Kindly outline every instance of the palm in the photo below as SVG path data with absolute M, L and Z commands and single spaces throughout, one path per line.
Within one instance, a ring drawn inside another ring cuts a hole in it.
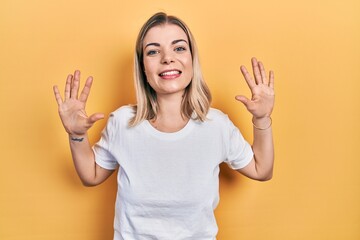
M 249 99 L 244 96 L 236 96 L 236 99 L 242 102 L 246 107 L 249 112 L 256 118 L 261 118 L 270 116 L 272 112 L 274 104 L 274 74 L 270 70 L 269 79 L 267 78 L 264 67 L 262 63 L 253 58 L 252 60 L 252 64 L 254 75 L 254 80 L 251 76 L 245 67 L 243 65 L 241 68 L 242 73 L 250 89 L 253 97 Z
M 88 118 L 85 112 L 85 104 L 79 101 L 70 99 L 59 106 L 59 113 L 61 118 L 63 122 L 64 127 L 66 128 L 67 132 L 72 133 L 76 135 L 81 135 L 86 132 L 87 128 L 86 127 L 87 118 Z
M 103 118 L 103 114 L 94 114 L 89 117 L 87 115 L 85 109 L 87 99 L 90 92 L 92 81 L 91 77 L 88 78 L 82 91 L 79 98 L 78 95 L 80 80 L 80 72 L 76 71 L 73 78 L 73 75 L 69 75 L 66 82 L 65 91 L 65 100 L 63 101 L 57 87 L 54 87 L 54 93 L 58 104 L 58 108 L 60 117 L 65 129 L 69 134 L 74 135 L 82 135 L 86 134 L 87 130 L 99 119 Z

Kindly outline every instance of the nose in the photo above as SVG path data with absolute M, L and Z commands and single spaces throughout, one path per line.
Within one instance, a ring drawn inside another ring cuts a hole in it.
M 167 51 L 165 52 L 163 52 L 161 60 L 162 65 L 163 64 L 167 64 L 167 65 L 174 62 L 174 58 L 172 53 Z

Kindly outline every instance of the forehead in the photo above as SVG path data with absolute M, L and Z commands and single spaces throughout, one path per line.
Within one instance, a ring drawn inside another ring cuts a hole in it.
M 162 24 L 153 27 L 149 29 L 144 38 L 143 43 L 144 46 L 149 43 L 161 43 L 165 44 L 171 42 L 175 40 L 182 39 L 186 40 L 188 43 L 188 38 L 186 34 L 182 28 L 174 24 Z

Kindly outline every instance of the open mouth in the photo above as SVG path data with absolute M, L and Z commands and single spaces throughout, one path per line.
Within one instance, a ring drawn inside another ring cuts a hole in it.
M 177 75 L 179 75 L 183 72 L 176 70 L 172 70 L 170 71 L 166 71 L 159 74 L 160 77 L 172 76 Z

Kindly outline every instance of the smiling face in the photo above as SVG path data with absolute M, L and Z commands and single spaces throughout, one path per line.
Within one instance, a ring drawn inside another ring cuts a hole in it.
M 158 97 L 162 95 L 176 94 L 182 96 L 186 88 L 192 80 L 193 74 L 192 56 L 187 35 L 179 26 L 172 24 L 162 24 L 151 28 L 144 37 L 143 44 L 143 61 L 145 73 L 148 82 L 155 91 Z

